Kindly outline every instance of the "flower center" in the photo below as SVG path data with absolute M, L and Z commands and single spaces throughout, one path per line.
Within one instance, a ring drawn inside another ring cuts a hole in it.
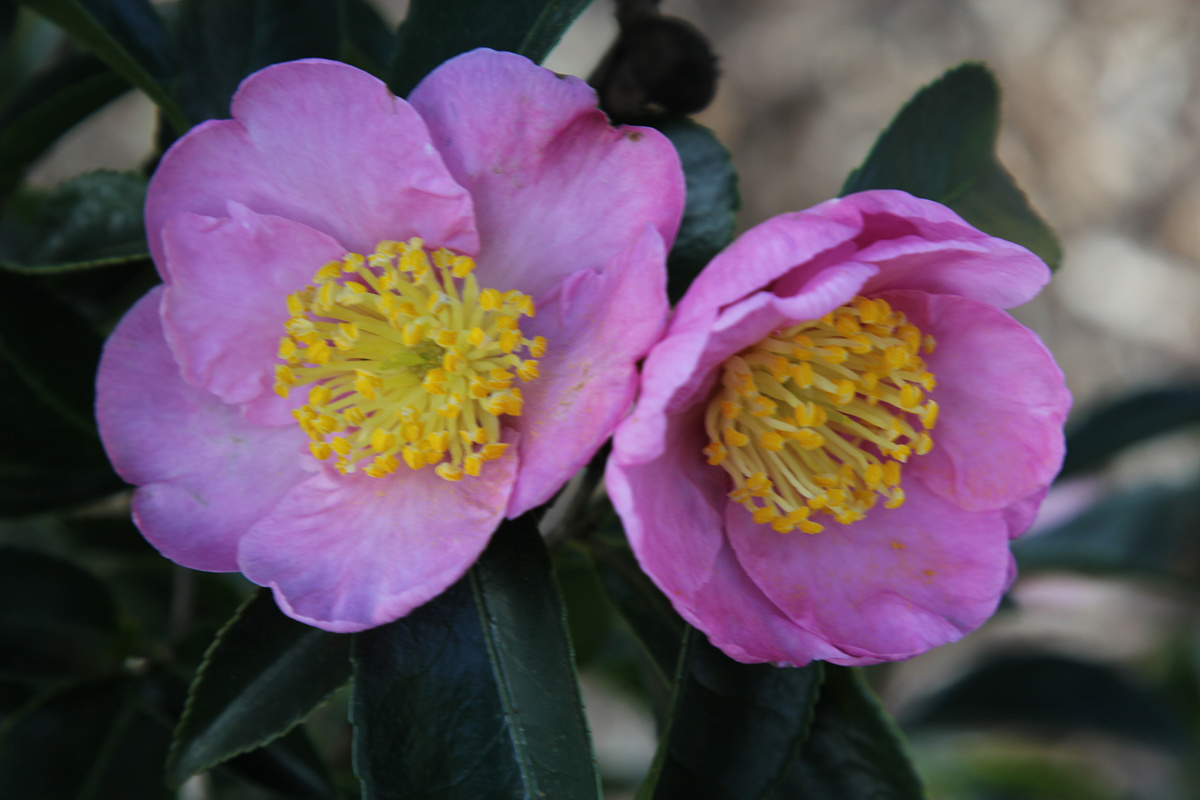
M 275 392 L 286 398 L 291 388 L 309 384 L 308 403 L 292 413 L 311 440 L 310 451 L 321 461 L 336 455 L 335 467 L 344 474 L 360 469 L 369 476 L 382 477 L 397 470 L 402 462 L 415 471 L 432 464 L 438 476 L 454 481 L 479 474 L 483 463 L 503 456 L 499 417 L 521 415 L 524 398 L 514 378 L 527 382 L 538 378 L 538 361 L 547 348 L 544 337 L 524 338 L 517 322 L 521 316 L 534 317 L 533 299 L 519 292 L 480 288 L 474 276 L 474 260 L 443 248 L 430 253 L 419 238 L 403 243 L 384 240 L 368 258 L 353 252 L 320 268 L 310 285 L 286 298 L 290 316 L 278 355 L 288 363 L 276 366 Z
M 928 453 L 934 444 L 929 434 L 938 418 L 938 404 L 924 397 L 936 384 L 919 353 L 931 353 L 936 345 L 883 300 L 859 297 L 818 320 L 779 330 L 724 362 L 721 382 L 706 411 L 705 426 L 711 443 L 703 449 L 709 464 L 722 466 L 732 477 L 736 486 L 728 495 L 748 509 L 757 523 L 769 523 L 777 532 L 819 533 L 824 527 L 809 516 L 823 512 L 844 525 L 863 518 L 881 497 L 889 509 L 905 502 L 900 485 L 901 467 L 911 455 Z

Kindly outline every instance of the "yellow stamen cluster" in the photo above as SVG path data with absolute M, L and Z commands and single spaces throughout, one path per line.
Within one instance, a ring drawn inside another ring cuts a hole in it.
M 703 450 L 710 464 L 722 466 L 735 480 L 730 496 L 749 510 L 756 521 L 784 534 L 796 529 L 817 534 L 824 527 L 811 516 L 822 513 L 845 525 L 860 519 L 882 498 L 887 509 L 904 503 L 900 468 L 911 456 L 928 453 L 934 444 L 929 434 L 937 419 L 938 405 L 924 396 L 936 386 L 920 354 L 932 352 L 937 343 L 882 300 L 859 297 L 820 319 L 780 330 L 724 362 L 721 383 L 707 407 L 705 422 L 710 444 Z
M 275 391 L 285 398 L 293 388 L 308 385 L 307 403 L 292 413 L 309 438 L 311 451 L 317 459 L 336 458 L 335 467 L 344 474 L 360 469 L 371 477 L 384 477 L 404 465 L 414 470 L 434 465 L 437 476 L 453 481 L 479 474 L 484 462 L 502 457 L 508 445 L 501 441 L 500 416 L 521 416 L 523 395 L 516 381 L 535 381 L 547 345 L 543 337 L 525 338 L 518 325 L 521 316 L 534 317 L 532 298 L 517 291 L 502 292 L 478 286 L 472 259 L 441 248 L 430 253 L 419 238 L 404 243 L 384 240 L 370 256 L 352 253 L 317 270 L 312 284 L 286 298 L 291 316 L 280 344 Z

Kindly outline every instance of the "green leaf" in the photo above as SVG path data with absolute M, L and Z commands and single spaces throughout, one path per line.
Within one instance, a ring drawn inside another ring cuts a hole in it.
M 907 756 L 901 736 L 857 669 L 827 665 L 825 678 L 808 737 L 802 748 L 800 758 L 787 777 L 769 797 L 773 800 L 802 797 L 806 800 L 841 800 L 845 798 L 871 798 L 875 800 L 919 800 L 925 796 L 918 778 Z
M 677 301 L 705 265 L 733 239 L 740 199 L 736 174 L 729 152 L 711 130 L 683 116 L 668 116 L 646 122 L 669 138 L 678 151 L 686 181 L 686 203 L 680 228 L 668 258 L 668 293 L 673 303 Z
M 147 179 L 139 174 L 100 170 L 80 175 L 62 183 L 46 196 L 28 199 L 22 208 L 9 214 L 0 227 L 0 267 L 23 274 L 44 275 L 149 259 L 143 220 Z
M 95 57 L 69 57 L 29 82 L 0 116 L 0 206 L 12 192 L 28 168 L 60 137 L 78 123 L 113 100 L 129 88 L 129 83 Z
M 662 732 L 658 751 L 651 773 L 638 795 L 639 799 L 702 798 L 715 800 L 765 797 L 784 779 L 798 758 L 805 741 L 823 677 L 823 665 L 815 663 L 803 668 L 780 668 L 764 664 L 749 665 L 733 661 L 708 642 L 697 630 L 689 628 L 680 660 L 671 711 Z
M 230 100 L 240 81 L 249 74 L 271 64 L 308 57 L 337 58 L 339 53 L 339 10 L 337 0 L 181 0 L 177 29 L 177 47 L 182 75 L 180 89 L 181 105 L 193 124 L 208 119 L 229 117 Z
M 101 350 L 101 339 L 70 307 L 39 289 L 31 280 L 0 271 L 0 355 L 45 404 L 58 413 L 63 421 L 95 441 L 95 426 L 92 418 L 94 401 L 94 377 Z
M 350 637 L 319 630 L 285 617 L 276 606 L 269 590 L 262 589 L 246 602 L 214 640 L 189 691 L 187 706 L 175 734 L 168 763 L 168 776 L 176 785 L 237 755 L 261 747 L 294 728 L 350 678 Z
M 1054 269 L 1060 265 L 1062 253 L 1055 234 L 1036 212 L 994 154 L 999 122 L 999 86 L 985 65 L 968 62 L 949 71 L 938 80 L 923 88 L 904 106 L 876 142 L 864 163 L 849 176 L 840 194 L 844 195 L 871 189 L 898 189 L 947 205 L 980 230 L 1027 247 Z
M 92 51 L 128 82 L 142 90 L 153 100 L 176 131 L 182 134 L 189 126 L 175 101 L 163 88 L 174 79 L 175 66 L 168 38 L 160 17 L 148 0 L 18 0 L 24 5 L 44 16 L 65 30 L 76 42 Z
M 580 541 L 578 545 L 586 548 L 608 599 L 624 619 L 650 658 L 651 663 L 664 688 L 670 689 L 679 659 L 680 649 L 687 626 L 662 593 L 641 569 L 625 538 L 617 514 L 610 512 L 608 519 L 598 534 Z
M 394 56 L 398 41 L 395 34 L 375 9 L 365 0 L 339 0 L 341 34 L 340 59 L 380 77 L 384 77 L 386 69 Z
M 1044 569 L 1071 570 L 1123 575 L 1140 574 L 1153 579 L 1166 579 L 1191 588 L 1200 587 L 1200 543 L 1195 535 L 1200 526 L 1200 483 L 1194 482 L 1183 486 L 1155 486 L 1118 493 L 1108 497 L 1074 518 L 1047 532 L 1014 542 L 1013 551 L 1022 570 Z
M 117 668 L 117 619 L 114 604 L 106 588 L 98 579 L 67 561 L 30 551 L 0 546 L 0 674 L 8 676 L 43 676 L 94 675 Z
M 354 762 L 365 800 L 500 797 L 575 799 L 599 797 L 599 787 L 564 620 L 562 603 L 553 579 L 550 558 L 530 515 L 502 524 L 476 566 L 440 596 L 392 624 L 357 634 L 354 653 L 355 679 L 351 716 L 354 727 Z
M 1083 471 L 1102 467 L 1108 460 L 1126 448 L 1157 436 L 1200 423 L 1200 385 L 1186 384 L 1149 390 L 1125 397 L 1094 410 L 1081 420 L 1072 424 L 1067 432 L 1067 451 L 1060 478 Z
M 1110 667 L 1056 655 L 1028 654 L 1000 657 L 982 664 L 938 693 L 904 721 L 909 729 L 939 726 L 1019 726 L 1056 736 L 1082 731 L 1099 732 L 1182 753 L 1188 746 L 1187 734 L 1180 720 L 1154 695 Z
M 124 800 L 167 800 L 173 796 L 162 781 L 161 765 L 166 753 L 168 733 L 158 711 L 146 702 L 145 692 L 155 689 L 145 679 L 115 678 L 72 687 L 50 694 L 0 723 L 0 797 L 27 800 L 49 800 L 117 798 Z
M 302 727 L 297 727 L 264 747 L 240 755 L 224 764 L 229 771 L 256 784 L 288 798 L 299 800 L 335 800 L 338 796 L 327 768 Z
M 435 67 L 456 55 L 480 47 L 519 53 L 540 64 L 590 0 L 511 0 L 501 11 L 491 0 L 411 0 L 407 14 L 398 32 L 399 44 L 388 70 L 388 82 L 393 92 L 404 97 Z

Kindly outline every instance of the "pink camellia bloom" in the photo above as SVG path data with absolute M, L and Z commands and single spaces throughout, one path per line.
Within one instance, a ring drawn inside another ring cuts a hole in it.
M 666 317 L 664 252 L 679 226 L 685 188 L 672 144 L 652 129 L 611 127 L 585 82 L 555 75 L 514 54 L 477 50 L 442 64 L 403 101 L 370 75 L 341 63 L 313 60 L 274 65 L 246 78 L 232 101 L 232 118 L 198 125 L 168 151 L 151 181 L 145 213 L 151 251 L 164 283 L 134 305 L 108 341 L 98 376 L 97 415 L 105 445 L 120 476 L 137 487 L 132 510 L 142 533 L 166 556 L 193 569 L 240 572 L 273 591 L 285 614 L 330 631 L 356 631 L 394 620 L 442 592 L 471 566 L 500 522 L 543 503 L 601 447 L 633 400 L 637 362 L 661 334 Z
M 1007 542 L 1027 529 L 1064 455 L 1062 424 L 1071 402 L 1061 372 L 1040 340 L 1001 309 L 1028 301 L 1049 279 L 1048 267 L 1022 247 L 981 233 L 944 206 L 895 191 L 871 191 L 777 217 L 749 230 L 711 262 L 680 302 L 666 336 L 647 356 L 637 410 L 618 428 L 605 482 L 640 562 L 686 620 L 737 661 L 801 665 L 815 658 L 849 666 L 905 658 L 963 636 L 989 617 L 1016 573 Z

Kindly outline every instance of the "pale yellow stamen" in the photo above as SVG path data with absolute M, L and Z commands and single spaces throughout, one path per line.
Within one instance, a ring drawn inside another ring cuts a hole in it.
M 797 530 L 814 535 L 824 529 L 809 514 L 825 514 L 843 525 L 862 519 L 880 501 L 888 509 L 901 506 L 906 496 L 900 487 L 902 464 L 930 452 L 935 443 L 930 435 L 938 416 L 938 405 L 925 397 L 937 384 L 919 353 L 931 354 L 937 344 L 883 300 L 858 297 L 825 317 L 778 331 L 724 362 L 721 382 L 708 405 L 705 420 L 709 443 L 703 450 L 709 464 L 721 466 L 734 480 L 729 496 L 749 510 L 754 520 L 782 534 Z
M 298 424 L 310 438 L 310 452 L 321 461 L 336 457 L 334 465 L 341 473 L 359 472 L 380 479 L 404 466 L 415 471 L 431 465 L 438 476 L 452 482 L 479 475 L 485 462 L 501 458 L 508 446 L 501 439 L 501 417 L 521 415 L 525 401 L 513 379 L 526 383 L 537 380 L 548 345 L 544 337 L 525 338 L 518 321 L 535 313 L 532 298 L 517 291 L 502 292 L 477 285 L 474 260 L 445 249 L 430 252 L 415 238 L 406 243 L 383 241 L 369 257 L 353 253 L 319 268 L 309 286 L 286 297 L 289 318 L 279 350 L 274 391 L 286 398 L 291 388 L 308 385 L 307 404 L 294 412 Z

